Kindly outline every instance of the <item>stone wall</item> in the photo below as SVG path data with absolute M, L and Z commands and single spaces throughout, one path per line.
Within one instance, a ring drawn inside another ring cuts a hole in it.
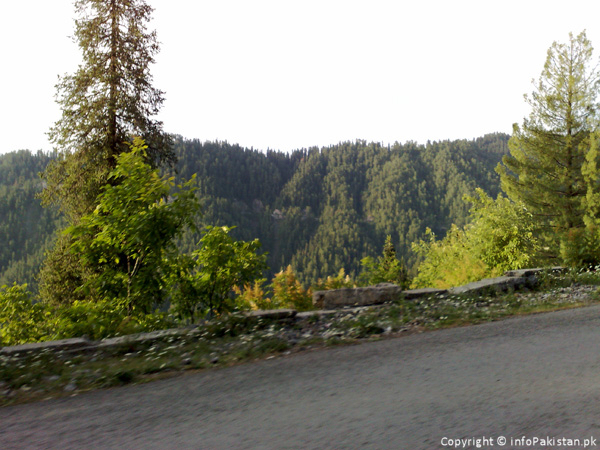
M 543 269 L 525 269 L 506 272 L 502 277 L 485 279 L 447 290 L 428 288 L 402 291 L 399 286 L 388 283 L 384 283 L 373 286 L 357 288 L 349 288 L 325 291 L 318 291 L 313 294 L 313 304 L 317 310 L 303 313 L 288 309 L 265 311 L 255 311 L 246 313 L 247 316 L 272 320 L 300 320 L 312 315 L 331 315 L 342 309 L 358 308 L 392 302 L 400 298 L 408 300 L 445 294 L 460 295 L 485 295 L 512 290 L 534 287 L 538 281 L 537 276 Z M 100 341 L 93 341 L 83 338 L 77 338 L 20 345 L 0 348 L 0 355 L 23 355 L 47 351 L 70 353 L 86 352 L 96 350 L 107 350 L 125 345 L 149 343 L 172 336 L 180 336 L 194 332 L 194 328 L 184 328 L 158 331 L 105 339 Z M 563 271 L 563 268 L 557 267 L 552 271 Z
M 317 291 L 313 293 L 313 305 L 318 309 L 325 310 L 353 306 L 353 307 L 380 304 L 393 301 L 399 299 L 402 290 L 399 286 L 389 283 L 382 283 L 378 285 L 358 288 L 347 288 L 322 291 Z

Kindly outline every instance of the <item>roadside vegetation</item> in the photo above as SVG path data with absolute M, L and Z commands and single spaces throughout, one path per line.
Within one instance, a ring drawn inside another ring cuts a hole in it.
M 333 345 L 346 345 L 444 328 L 476 324 L 519 315 L 600 304 L 600 274 L 589 271 L 570 271 L 562 274 L 544 273 L 540 276 L 540 284 L 535 290 L 509 293 L 495 296 L 457 296 L 447 295 L 411 300 L 400 299 L 385 305 L 340 310 L 328 315 L 310 314 L 298 319 L 273 320 L 234 314 L 210 321 L 204 321 L 183 334 L 167 336 L 146 344 L 135 344 L 125 341 L 119 347 L 104 351 L 79 353 L 45 351 L 41 353 L 5 355 L 0 356 L 0 404 L 5 405 L 79 394 L 91 390 L 145 382 L 195 371 L 221 368 L 253 360 L 285 356 L 300 351 L 309 351 Z

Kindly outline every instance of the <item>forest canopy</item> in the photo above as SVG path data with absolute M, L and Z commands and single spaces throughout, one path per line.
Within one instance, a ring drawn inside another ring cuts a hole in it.
M 411 244 L 424 237 L 427 227 L 442 237 L 453 223 L 463 227 L 468 221 L 470 203 L 463 201 L 463 195 L 474 195 L 478 186 L 494 198 L 501 189 L 494 168 L 507 152 L 508 135 L 492 134 L 478 139 L 436 142 L 420 145 L 413 143 L 386 145 L 361 141 L 347 142 L 332 146 L 299 150 L 288 154 L 274 151 L 262 152 L 223 142 L 202 142 L 174 136 L 174 152 L 179 162 L 174 168 L 164 170 L 175 175 L 175 183 L 180 184 L 196 173 L 203 214 L 199 225 L 236 227 L 230 232 L 238 239 L 250 240 L 259 239 L 267 253 L 270 276 L 291 264 L 304 284 L 309 284 L 343 270 L 354 277 L 361 271 L 360 260 L 366 257 L 377 257 L 387 236 L 391 236 L 398 256 L 412 272 L 419 259 L 411 250 Z M 0 156 L 0 187 L 4 194 L 0 198 L 0 226 L 8 238 L 0 248 L 0 283 L 27 282 L 35 290 L 35 275 L 43 256 L 61 222 L 59 212 L 42 208 L 34 195 L 43 188 L 38 175 L 54 156 L 22 151 Z M 185 251 L 196 250 L 200 234 L 187 233 L 179 242 Z

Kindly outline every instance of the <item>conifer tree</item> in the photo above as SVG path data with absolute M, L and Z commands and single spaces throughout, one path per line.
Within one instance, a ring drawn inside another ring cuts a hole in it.
M 116 183 L 115 179 L 109 180 L 109 175 L 116 166 L 118 155 L 129 151 L 129 145 L 135 136 L 143 138 L 147 145 L 147 161 L 154 167 L 175 162 L 170 139 L 162 130 L 162 122 L 153 119 L 163 103 L 163 92 L 153 87 L 150 67 L 159 48 L 155 32 L 146 30 L 153 10 L 144 0 L 75 0 L 76 16 L 74 37 L 81 50 L 83 60 L 76 72 L 61 77 L 57 86 L 57 103 L 61 106 L 62 116 L 50 130 L 49 137 L 59 155 L 58 159 L 50 164 L 43 175 L 46 186 L 40 197 L 44 205 L 57 205 L 65 215 L 69 226 L 77 225 L 82 217 L 93 211 L 103 186 Z M 59 303 L 72 302 L 75 289 L 86 281 L 87 275 L 81 270 L 76 258 L 69 250 L 73 243 L 69 236 L 61 236 L 55 247 L 47 256 L 39 277 L 41 294 L 45 300 Z
M 558 256 L 559 243 L 564 247 L 570 233 L 584 226 L 585 208 L 583 204 L 587 189 L 582 169 L 589 147 L 589 137 L 595 127 L 594 123 L 598 109 L 597 97 L 599 76 L 592 58 L 593 47 L 583 31 L 576 37 L 570 34 L 568 43 L 553 43 L 549 50 L 543 71 L 531 95 L 525 97 L 531 108 L 530 117 L 524 120 L 522 126 L 515 124 L 512 137 L 509 142 L 510 153 L 496 169 L 501 177 L 502 188 L 513 201 L 522 201 L 540 222 L 550 240 L 548 256 L 554 257 Z
M 62 107 L 62 116 L 50 130 L 49 135 L 61 157 L 47 169 L 44 175 L 47 186 L 42 195 L 43 202 L 57 204 L 71 221 L 92 210 L 101 187 L 106 183 L 108 174 L 116 165 L 116 158 L 120 153 L 128 151 L 132 136 L 142 137 L 148 146 L 148 157 L 154 166 L 175 161 L 169 137 L 162 132 L 162 123 L 152 119 L 158 112 L 163 102 L 163 92 L 153 87 L 149 69 L 159 48 L 154 31 L 149 32 L 146 26 L 153 10 L 144 0 L 76 0 L 75 7 L 77 18 L 75 22 L 75 38 L 81 50 L 83 61 L 75 73 L 61 77 L 57 86 L 57 103 Z

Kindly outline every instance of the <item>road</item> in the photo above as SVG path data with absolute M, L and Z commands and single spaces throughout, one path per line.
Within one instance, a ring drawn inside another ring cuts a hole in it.
M 498 439 L 502 436 L 508 440 L 504 448 L 560 448 L 558 439 L 580 439 L 582 443 L 592 437 L 600 442 L 600 306 L 523 317 L 475 326 L 442 330 L 387 340 L 307 352 L 238 366 L 191 374 L 146 384 L 93 392 L 73 397 L 0 409 L 0 449 L 178 449 L 397 449 L 404 450 L 457 448 L 477 448 L 477 441 L 452 441 L 448 439 L 481 439 L 480 448 L 501 448 Z M 523 439 L 555 438 L 548 446 L 520 445 Z

